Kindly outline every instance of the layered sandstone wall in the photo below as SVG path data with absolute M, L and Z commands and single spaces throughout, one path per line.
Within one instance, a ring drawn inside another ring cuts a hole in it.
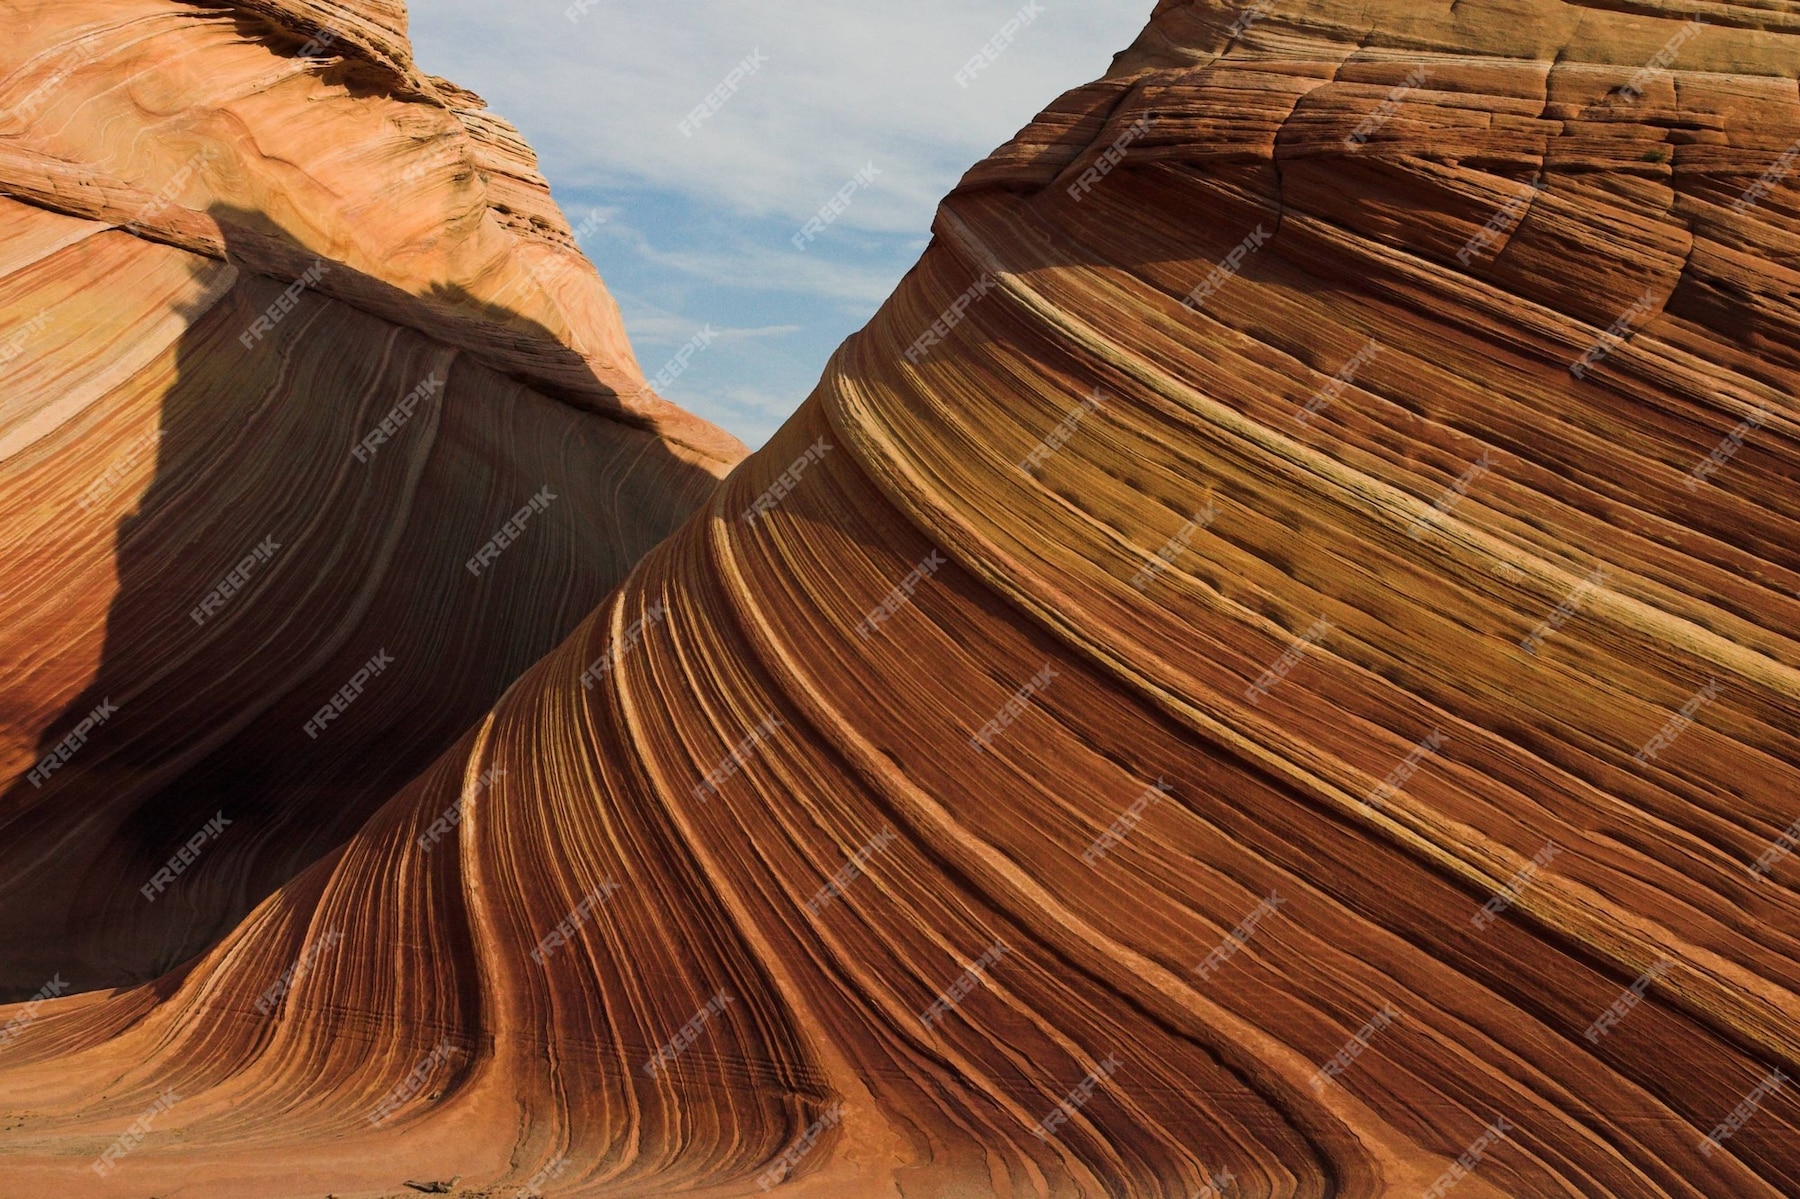
M 45 1006 L 0 1058 L 10 1168 L 74 1194 L 128 1193 L 93 1183 L 84 1159 L 171 1088 L 182 1097 L 116 1177 L 199 1195 L 355 1193 L 459 1174 L 470 1193 L 649 1194 L 872 1196 L 1774 1196 L 1796 1194 L 1800 1024 L 1795 798 L 1800 792 L 1800 553 L 1794 381 L 1794 29 L 1780 4 L 1164 4 L 1108 78 L 1064 96 L 945 201 L 930 250 L 785 429 L 431 767 L 198 961 L 148 987 Z

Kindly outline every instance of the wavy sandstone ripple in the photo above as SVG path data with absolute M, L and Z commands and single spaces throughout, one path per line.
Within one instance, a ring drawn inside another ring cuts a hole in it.
M 1800 131 L 1791 5 L 1334 4 L 1253 8 L 1167 2 L 1107 79 L 1064 97 L 945 201 L 932 248 L 786 428 L 435 764 L 202 957 L 149 986 L 44 1004 L 4 1052 L 6 1171 L 64 1194 L 306 1195 L 460 1175 L 467 1194 L 625 1195 L 1010 1196 L 1771 1196 L 1800 1194 L 1800 1009 L 1795 844 L 1800 751 L 1794 305 L 1800 208 L 1779 164 Z M 88 1163 L 170 1092 L 179 1098 L 105 1182 Z M 1671 70 L 1638 73 L 1672 43 Z
M 615 306 L 554 206 L 526 148 L 469 95 L 421 80 L 407 93 L 356 74 L 359 60 L 243 11 L 130 1 L 10 5 L 0 18 L 0 495 L 7 565 L 0 605 L 0 997 L 15 1001 L 58 979 L 77 990 L 145 982 L 212 946 L 273 890 L 339 846 L 448 746 L 709 495 L 743 448 L 650 394 L 630 353 Z M 525 527 L 497 560 L 482 548 L 522 510 Z M 328 707 L 356 682 L 354 717 Z

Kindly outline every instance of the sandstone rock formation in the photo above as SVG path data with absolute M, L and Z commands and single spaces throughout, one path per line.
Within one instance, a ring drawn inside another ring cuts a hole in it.
M 143 987 L 40 1004 L 0 1058 L 8 1175 L 64 1194 L 364 1195 L 458 1175 L 467 1194 L 933 1196 L 1771 1196 L 1800 1194 L 1800 963 L 1796 963 L 1800 673 L 1794 386 L 1796 19 L 1779 6 L 1653 3 L 1165 3 L 1106 79 L 1067 95 L 970 175 L 940 210 L 935 244 L 785 429 L 437 761 L 200 958 Z M 88 1164 L 147 1113 L 148 1135 L 101 1181 Z
M 414 75 L 373 85 L 353 20 L 335 41 L 271 24 L 250 10 L 111 1 L 13 5 L 0 18 L 0 354 L 0 514 L 9 564 L 0 591 L 0 998 L 29 997 L 54 975 L 81 989 L 147 981 L 214 944 L 275 888 L 338 846 L 447 746 L 709 494 L 742 447 L 648 393 L 613 303 L 579 251 L 522 141 L 467 93 Z M 535 496 L 547 496 L 501 559 L 464 566 Z M 320 731 L 312 718 L 385 651 L 350 711 Z

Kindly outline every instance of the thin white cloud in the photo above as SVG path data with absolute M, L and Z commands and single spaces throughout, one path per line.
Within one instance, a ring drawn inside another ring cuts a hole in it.
M 896 278 L 885 263 L 848 263 L 818 255 L 801 255 L 783 241 L 778 246 L 752 241 L 743 231 L 726 228 L 705 248 L 666 249 L 656 246 L 648 234 L 625 221 L 615 220 L 602 227 L 601 235 L 627 244 L 635 256 L 674 275 L 712 284 L 728 281 L 752 281 L 758 290 L 805 294 L 868 311 L 879 305 L 892 290 Z
M 730 343 L 784 336 L 799 332 L 803 327 L 796 324 L 776 325 L 754 328 L 720 327 L 697 323 L 688 318 L 674 314 L 646 315 L 640 310 L 631 314 L 633 341 L 637 346 L 682 345 L 704 330 L 708 331 L 712 342 Z
M 737 341 L 787 335 L 801 330 L 802 326 L 790 324 L 769 326 L 758 328 L 729 328 L 714 331 L 715 339 L 723 341 Z

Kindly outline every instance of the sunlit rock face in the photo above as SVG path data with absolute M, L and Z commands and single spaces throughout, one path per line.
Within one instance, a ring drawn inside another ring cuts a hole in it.
M 468 1194 L 928 1196 L 1773 1196 L 1797 1194 L 1800 772 L 1800 550 L 1796 550 L 1794 18 L 1748 6 L 1164 3 L 1108 78 L 1061 98 L 944 202 L 931 249 L 784 430 L 664 543 L 441 755 L 197 959 L 142 987 L 0 1011 L 21 1023 L 0 1061 L 7 1171 L 72 1195 L 398 1193 L 399 1183 L 456 1178 Z M 105 696 L 39 680 L 94 676 L 118 552 L 37 549 L 73 536 L 44 495 L 103 473 L 71 425 L 63 467 L 45 450 L 24 552 L 19 698 L 22 773 Z M 312 751 L 300 727 L 385 644 L 441 710 L 469 699 L 467 631 L 434 614 L 407 653 L 390 630 L 347 641 L 306 696 L 219 774 L 269 808 L 217 834 L 280 842 L 288 776 L 244 782 L 250 769 L 383 769 L 410 726 L 373 680 Z M 154 715 L 264 695 L 307 586 L 339 598 L 370 523 L 309 496 L 332 472 L 280 473 L 264 459 L 232 494 L 274 492 L 346 549 L 272 588 L 239 637 L 273 638 L 264 660 L 177 655 L 145 634 L 126 646 L 146 676 L 187 662 Z M 178 256 L 106 274 L 157 298 L 141 323 L 218 320 L 224 266 L 111 231 L 125 253 Z M 483 529 L 537 492 L 519 432 L 486 430 L 440 494 L 503 491 Z M 129 725 L 123 697 L 67 768 L 137 785 L 173 734 Z M 395 552 L 458 551 L 403 598 L 438 606 L 475 543 L 431 526 Z M 16 818 L 87 846 L 74 821 L 123 801 L 90 793 Z M 116 856 L 80 858 L 123 921 L 144 865 Z M 194 399 L 203 444 L 295 416 L 275 398 L 226 423 Z M 170 495 L 204 522 L 236 519 L 192 466 Z M 198 800 L 145 825 L 178 849 L 219 806 Z M 526 531 L 575 537 L 603 516 L 560 501 Z M 193 593 L 261 544 L 263 519 L 201 571 Z M 544 619 L 545 583 L 525 581 L 506 628 Z M 717 469 L 690 432 L 659 453 Z M 98 1175 L 92 1166 L 136 1120 L 150 1127 Z M 314 375 L 366 361 L 337 351 Z

